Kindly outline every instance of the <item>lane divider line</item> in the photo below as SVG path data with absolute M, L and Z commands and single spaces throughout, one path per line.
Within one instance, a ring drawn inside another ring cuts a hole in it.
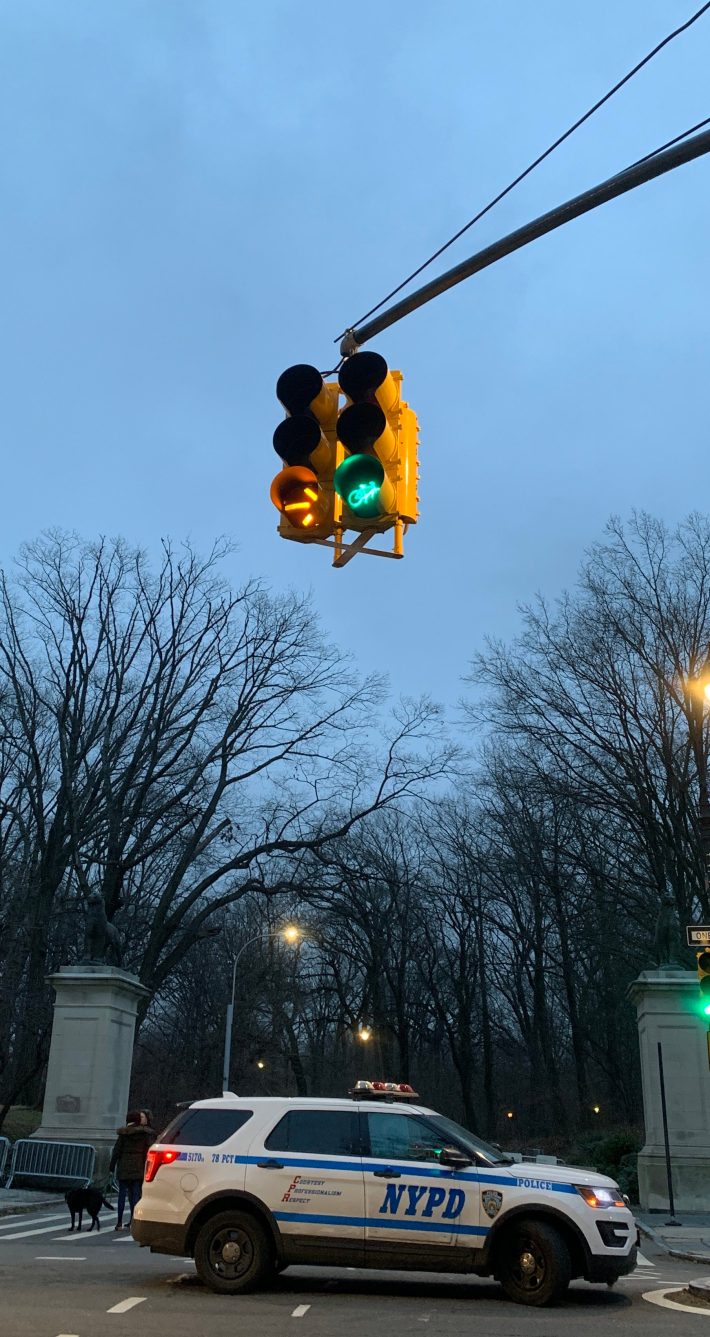
M 105 1312 L 110 1313 L 120 1314 L 125 1313 L 139 1304 L 144 1302 L 148 1297 L 131 1297 L 110 1308 Z
M 292 1317 L 297 1318 L 302 1318 L 308 1311 L 311 1307 L 311 1304 L 298 1305 L 292 1313 Z
M 86 1256 L 69 1256 L 64 1254 L 62 1255 L 53 1255 L 35 1256 L 36 1261 L 78 1261 L 86 1261 Z

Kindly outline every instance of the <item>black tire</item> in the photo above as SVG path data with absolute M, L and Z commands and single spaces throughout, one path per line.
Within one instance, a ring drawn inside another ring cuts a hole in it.
M 571 1278 L 571 1259 L 566 1241 L 554 1226 L 542 1221 L 522 1220 L 510 1225 L 498 1247 L 497 1276 L 508 1298 L 518 1303 L 539 1307 L 555 1305 L 561 1300 L 567 1289 Z
M 256 1288 L 274 1268 L 274 1249 L 262 1224 L 248 1212 L 230 1210 L 211 1217 L 200 1229 L 195 1242 L 194 1255 L 196 1269 L 202 1281 L 213 1291 L 223 1294 L 240 1294 Z

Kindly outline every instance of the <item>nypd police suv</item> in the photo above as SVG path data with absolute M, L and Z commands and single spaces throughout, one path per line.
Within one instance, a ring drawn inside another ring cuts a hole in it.
M 637 1239 L 633 1217 L 615 1182 L 595 1172 L 558 1165 L 516 1163 L 451 1120 L 419 1104 L 413 1089 L 405 1084 L 358 1082 L 349 1099 L 301 1099 L 225 1096 L 196 1102 L 177 1116 L 148 1154 L 143 1195 L 134 1212 L 133 1238 L 155 1252 L 194 1257 L 199 1277 L 217 1293 L 238 1293 L 251 1289 L 288 1264 L 426 1270 L 494 1275 L 512 1300 L 539 1307 L 559 1301 L 573 1277 L 611 1284 L 635 1267 Z

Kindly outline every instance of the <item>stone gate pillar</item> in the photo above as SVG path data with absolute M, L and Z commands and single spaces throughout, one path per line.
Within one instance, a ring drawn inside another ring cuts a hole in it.
M 127 1111 L 137 1010 L 140 1000 L 149 996 L 149 992 L 131 973 L 105 964 L 63 966 L 50 979 L 56 992 L 48 1069 L 41 1126 L 34 1135 L 37 1139 L 91 1143 L 97 1150 L 96 1177 L 105 1175 L 118 1127 L 124 1123 Z
M 658 1041 L 662 1044 L 664 1079 L 675 1206 L 678 1211 L 707 1211 L 710 1200 L 710 1073 L 708 1059 L 707 1021 L 698 1013 L 699 995 L 696 972 L 675 967 L 642 972 L 629 988 L 629 997 L 637 1008 L 646 1142 L 639 1156 L 639 1184 L 641 1207 L 645 1210 L 669 1211 L 658 1060 Z

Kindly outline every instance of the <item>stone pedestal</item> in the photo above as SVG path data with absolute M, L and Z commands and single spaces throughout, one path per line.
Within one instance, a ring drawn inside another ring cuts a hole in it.
M 48 1070 L 41 1126 L 34 1135 L 38 1139 L 89 1143 L 97 1147 L 96 1175 L 98 1179 L 106 1175 L 117 1128 L 124 1123 L 127 1111 L 137 1009 L 140 1000 L 150 995 L 136 977 L 118 968 L 102 964 L 82 964 L 62 968 L 50 978 L 56 993 Z
M 708 1062 L 707 1022 L 699 1013 L 699 992 L 696 972 L 680 969 L 644 971 L 629 987 L 629 996 L 636 1006 L 639 1034 L 646 1142 L 639 1156 L 639 1184 L 641 1205 L 644 1210 L 669 1211 L 658 1059 L 658 1041 L 662 1044 L 664 1079 L 675 1207 L 677 1211 L 706 1211 L 710 1197 L 710 1074 Z

